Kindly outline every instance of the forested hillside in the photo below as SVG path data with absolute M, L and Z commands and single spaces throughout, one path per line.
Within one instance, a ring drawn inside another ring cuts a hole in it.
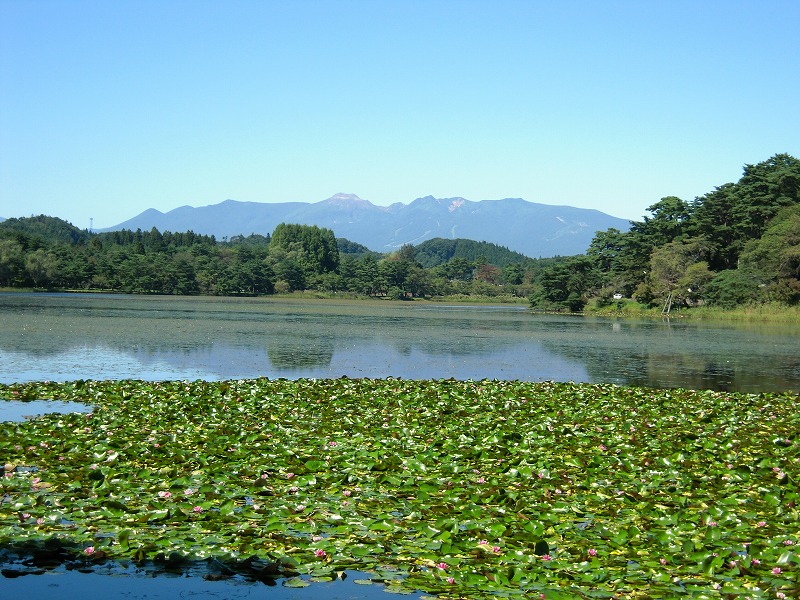
M 480 242 L 466 239 L 453 239 L 435 238 L 422 242 L 414 247 L 414 257 L 424 267 L 434 267 L 448 262 L 455 258 L 463 259 L 470 262 L 480 261 L 500 267 L 504 267 L 511 264 L 521 264 L 531 260 L 521 253 L 510 250 L 506 247 L 484 241 Z
M 645 305 L 663 307 L 711 305 L 725 308 L 767 302 L 789 305 L 800 304 L 800 160 L 783 153 L 755 165 L 746 165 L 740 181 L 723 185 L 689 202 L 669 195 L 647 208 L 650 214 L 624 232 L 613 228 L 596 234 L 586 255 L 535 260 L 492 243 L 467 240 L 434 239 L 382 255 L 316 226 L 280 223 L 271 235 L 234 236 L 223 242 L 194 232 L 124 231 L 92 233 L 50 216 L 6 220 L 0 224 L 0 287 L 173 294 L 256 295 L 311 290 L 327 294 L 342 293 L 379 297 L 404 298 L 468 295 L 530 298 L 531 305 L 539 309 L 579 311 L 592 299 L 601 307 L 633 299 Z

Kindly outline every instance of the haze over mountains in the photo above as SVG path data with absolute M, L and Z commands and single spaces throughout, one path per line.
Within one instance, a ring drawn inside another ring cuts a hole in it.
M 324 227 L 332 230 L 336 236 L 362 244 L 375 251 L 388 252 L 407 244 L 416 244 L 432 238 L 460 238 L 491 242 L 532 257 L 566 256 L 584 253 L 596 232 L 613 227 L 626 232 L 631 222 L 595 210 L 534 203 L 516 198 L 497 200 L 472 201 L 461 198 L 436 199 L 431 196 L 419 198 L 408 204 L 396 203 L 387 207 L 375 205 L 353 194 L 339 193 L 325 200 L 314 203 L 298 202 L 262 203 L 227 200 L 218 204 L 200 207 L 185 206 L 163 213 L 155 209 L 148 209 L 137 216 L 105 230 L 135 229 L 181 232 L 190 230 L 223 239 L 237 235 L 270 234 L 279 223 L 291 223 Z

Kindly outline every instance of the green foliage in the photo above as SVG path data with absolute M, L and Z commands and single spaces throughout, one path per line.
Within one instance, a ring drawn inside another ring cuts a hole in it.
M 337 269 L 339 262 L 339 253 L 334 235 L 331 230 L 314 226 L 281 223 L 274 230 L 270 244 L 270 252 L 284 252 L 289 260 L 295 262 L 297 266 L 309 274 L 331 272 Z
M 9 234 L 17 233 L 36 238 L 46 242 L 52 242 L 72 244 L 86 243 L 90 236 L 88 231 L 79 229 L 67 222 L 55 217 L 40 215 L 27 218 L 13 218 L 0 222 L 0 237 L 9 237 Z
M 745 166 L 742 178 L 735 184 L 728 184 L 695 201 L 693 213 L 694 226 L 698 234 L 702 235 L 712 243 L 709 261 L 710 267 L 715 270 L 736 268 L 739 256 L 748 242 L 760 238 L 770 221 L 783 208 L 800 203 L 800 160 L 785 154 L 779 154 L 761 163 Z
M 231 236 L 227 241 L 222 242 L 222 245 L 234 246 L 245 245 L 243 246 L 268 247 L 271 239 L 271 237 L 268 233 L 266 236 L 253 233 L 246 237 L 242 235 Z
M 378 255 L 379 253 L 374 252 L 365 246 L 361 244 L 342 238 L 336 238 L 336 244 L 341 258 L 342 256 L 347 255 L 357 257 L 369 254 Z
M 530 297 L 531 307 L 546 310 L 552 310 L 576 312 L 581 311 L 587 303 L 590 294 L 596 290 L 600 280 L 594 261 L 590 258 L 585 256 L 576 256 L 555 265 L 544 270 L 540 280 L 541 288 Z
M 759 282 L 752 272 L 742 269 L 725 270 L 718 273 L 707 283 L 703 296 L 709 305 L 729 309 L 748 304 L 758 299 L 760 294 Z
M 669 297 L 674 303 L 684 303 L 691 298 L 698 296 L 703 285 L 709 281 L 713 276 L 708 269 L 707 263 L 701 260 L 706 245 L 702 239 L 692 239 L 687 241 L 673 241 L 654 249 L 651 255 L 648 284 L 653 299 L 662 303 Z
M 742 255 L 741 262 L 742 268 L 758 272 L 761 280 L 766 284 L 765 294 L 768 298 L 792 304 L 800 302 L 800 204 L 784 209 L 769 223 L 762 237 L 748 243 Z
M 646 302 L 659 301 L 678 293 L 677 301 L 698 304 L 712 302 L 729 307 L 738 298 L 748 302 L 759 298 L 776 300 L 791 304 L 800 302 L 800 282 L 798 275 L 796 210 L 800 202 L 800 161 L 786 154 L 779 154 L 759 164 L 745 166 L 743 175 L 737 183 L 728 183 L 688 204 L 676 197 L 667 197 L 647 209 L 653 214 L 640 222 L 634 222 L 629 233 L 610 230 L 596 235 L 587 253 L 596 263 L 602 275 L 602 288 L 638 298 Z M 768 286 L 764 294 L 752 294 L 746 283 L 754 275 Z M 709 288 L 705 286 L 717 273 L 744 268 L 748 274 L 735 278 L 726 274 Z M 682 257 L 688 247 L 700 249 L 699 253 L 693 251 Z
M 24 285 L 25 261 L 25 252 L 23 246 L 15 239 L 4 239 L 0 238 L 0 286 L 14 287 Z
M 422 242 L 415 247 L 414 258 L 424 267 L 429 268 L 444 264 L 457 258 L 473 263 L 477 262 L 478 258 L 482 257 L 484 263 L 488 263 L 501 268 L 513 264 L 524 264 L 532 259 L 496 244 L 463 239 L 451 239 L 436 238 Z

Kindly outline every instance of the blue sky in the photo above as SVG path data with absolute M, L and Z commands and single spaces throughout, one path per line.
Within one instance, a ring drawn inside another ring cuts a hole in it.
M 259 202 L 320 201 L 338 192 L 354 193 L 381 206 L 429 195 L 475 200 L 520 197 L 533 202 L 579 206 L 638 221 L 662 196 L 677 195 L 688 201 L 740 176 L 742 167 L 784 151 L 800 157 L 800 46 L 797 42 L 800 1 L 618 1 L 405 0 L 181 1 L 0 0 L 0 217 L 17 217 L 43 213 L 65 219 L 82 228 L 112 226 L 153 207 L 164 212 L 183 205 L 204 206 L 230 199 Z

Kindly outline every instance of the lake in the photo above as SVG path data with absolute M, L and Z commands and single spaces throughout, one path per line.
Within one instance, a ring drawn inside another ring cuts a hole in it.
M 751 392 L 772 391 L 800 391 L 800 326 L 756 323 L 739 324 L 657 319 L 643 320 L 532 314 L 525 306 L 448 305 L 442 303 L 69 294 L 6 294 L 0 294 L 0 383 L 42 380 L 107 379 L 199 379 L 268 378 L 394 377 L 416 379 L 502 379 L 600 382 L 664 388 L 675 387 Z
M 800 391 L 800 327 L 784 325 L 711 323 L 675 320 L 640 320 L 532 314 L 523 306 L 445 305 L 440 303 L 272 299 L 268 298 L 203 298 L 67 294 L 0 294 L 0 383 L 46 380 L 105 379 L 197 379 L 268 378 L 397 377 L 412 379 L 516 379 L 528 381 L 551 380 L 744 391 Z M 366 575 L 353 572 L 346 579 L 297 589 L 280 580 L 273 588 L 250 580 L 206 581 L 201 571 L 171 574 L 110 562 L 86 574 L 60 566 L 37 570 L 23 568 L 0 548 L 1 588 L 9 595 L 30 598 L 84 598 L 90 595 L 141 600 L 152 598 L 281 598 L 369 599 L 385 597 L 384 585 L 361 585 Z M 40 411 L 76 409 L 7 402 L 9 411 L 2 419 L 21 420 Z

